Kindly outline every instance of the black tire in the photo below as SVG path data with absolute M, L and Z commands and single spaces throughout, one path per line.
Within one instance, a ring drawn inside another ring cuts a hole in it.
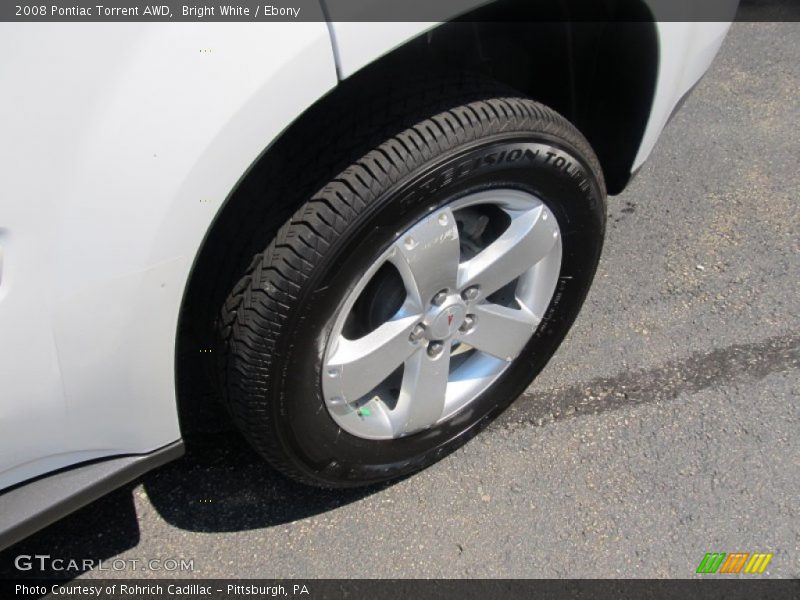
M 605 188 L 599 164 L 587 141 L 569 122 L 555 112 L 527 98 L 500 97 L 465 103 L 434 115 L 421 115 L 417 124 L 388 139 L 337 175 L 301 206 L 254 261 L 226 300 L 218 322 L 216 354 L 221 391 L 235 422 L 252 446 L 279 471 L 303 483 L 326 487 L 353 487 L 397 478 L 423 468 L 462 445 L 495 418 L 527 387 L 553 354 L 576 317 L 591 284 L 601 252 L 605 226 Z M 544 318 L 529 344 L 495 384 L 454 417 L 430 429 L 399 439 L 378 441 L 359 438 L 341 430 L 327 412 L 321 392 L 322 351 L 338 307 L 369 264 L 403 231 L 429 210 L 470 192 L 503 186 L 529 191 L 543 200 L 557 217 L 562 236 L 563 256 L 558 286 Z

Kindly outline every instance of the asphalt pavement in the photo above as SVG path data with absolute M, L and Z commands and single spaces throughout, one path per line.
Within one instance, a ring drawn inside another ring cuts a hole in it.
M 110 560 L 192 559 L 193 572 L 86 570 L 80 577 L 161 577 L 168 575 L 211 577 L 691 577 L 706 552 L 772 552 L 767 577 L 800 577 L 800 207 L 800 103 L 800 23 L 736 23 L 714 65 L 664 133 L 649 162 L 624 194 L 611 199 L 607 242 L 595 285 L 570 335 L 540 377 L 500 420 L 468 445 L 426 471 L 395 484 L 366 491 L 318 491 L 290 483 L 265 467 L 236 434 L 221 428 L 196 436 L 187 457 L 107 496 L 0 555 L 0 574 L 14 574 L 10 561 L 20 553 Z

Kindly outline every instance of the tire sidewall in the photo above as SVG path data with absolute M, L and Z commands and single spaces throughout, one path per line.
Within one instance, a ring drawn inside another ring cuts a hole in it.
M 271 377 L 276 395 L 270 404 L 275 432 L 297 468 L 317 480 L 339 486 L 391 479 L 422 468 L 463 444 L 505 409 L 521 393 L 552 356 L 577 315 L 591 283 L 601 251 L 605 225 L 605 199 L 601 181 L 575 147 L 564 140 L 540 133 L 501 134 L 440 153 L 437 158 L 410 169 L 409 174 L 387 185 L 372 198 L 325 255 L 290 310 L 278 343 L 278 360 L 273 361 Z M 321 386 L 323 357 L 334 322 L 344 300 L 376 258 L 406 230 L 431 211 L 466 195 L 494 188 L 515 189 L 531 193 L 544 202 L 558 219 L 562 243 L 562 262 L 556 289 L 542 322 L 520 355 L 487 390 L 450 419 L 428 430 L 393 440 L 370 440 L 351 435 L 338 426 L 326 409 Z

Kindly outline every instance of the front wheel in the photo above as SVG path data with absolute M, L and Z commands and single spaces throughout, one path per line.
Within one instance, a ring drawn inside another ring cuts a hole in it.
M 331 179 L 286 222 L 229 296 L 219 321 L 219 366 L 223 392 L 234 419 L 251 444 L 276 468 L 302 482 L 330 487 L 363 485 L 395 478 L 425 467 L 466 442 L 513 401 L 543 368 L 571 326 L 590 286 L 601 251 L 605 220 L 605 189 L 596 157 L 582 135 L 562 117 L 529 99 L 503 97 L 466 103 L 421 119 L 415 126 L 391 137 Z

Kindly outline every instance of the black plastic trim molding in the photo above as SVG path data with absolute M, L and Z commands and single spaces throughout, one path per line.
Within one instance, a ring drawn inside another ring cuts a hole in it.
M 113 490 L 132 481 L 148 471 L 180 457 L 185 453 L 182 439 L 147 454 L 117 456 L 80 464 L 19 484 L 0 494 L 0 550 L 4 549 Z

